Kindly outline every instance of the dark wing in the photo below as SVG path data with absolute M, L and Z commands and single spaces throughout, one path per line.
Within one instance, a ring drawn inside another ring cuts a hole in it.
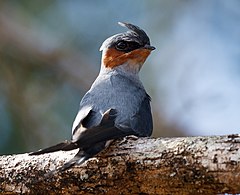
M 147 93 L 141 104 L 140 108 L 136 114 L 135 115 L 131 117 L 130 122 L 131 128 L 136 132 L 138 136 L 151 136 L 153 128 L 153 124 L 151 110 L 150 103 L 151 99 L 149 95 Z
M 90 147 L 95 144 L 101 142 L 105 142 L 112 139 L 115 139 L 129 135 L 135 134 L 133 130 L 129 129 L 126 129 L 122 130 L 116 127 L 115 124 L 115 120 L 117 116 L 117 111 L 114 109 L 108 109 L 104 114 L 99 125 L 92 127 L 91 127 L 86 130 L 81 132 L 81 133 L 78 137 L 77 143 L 80 149 L 81 148 L 86 148 Z

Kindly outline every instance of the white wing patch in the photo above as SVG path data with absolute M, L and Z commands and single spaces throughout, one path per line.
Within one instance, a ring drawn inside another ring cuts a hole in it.
M 82 108 L 81 108 L 78 113 L 77 116 L 76 116 L 72 126 L 72 135 L 75 129 L 82 121 L 89 113 L 92 109 L 92 107 L 90 106 L 86 106 Z

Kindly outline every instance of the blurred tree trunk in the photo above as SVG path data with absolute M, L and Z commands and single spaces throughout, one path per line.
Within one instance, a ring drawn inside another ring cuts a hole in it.
M 240 193 L 240 135 L 230 135 L 228 136 L 200 137 L 170 138 L 149 139 L 151 138 L 134 139 L 130 137 L 116 142 L 98 156 L 88 161 L 81 166 L 76 167 L 68 171 L 60 173 L 48 178 L 44 177 L 44 174 L 54 169 L 62 164 L 72 158 L 76 151 L 68 152 L 59 152 L 37 156 L 28 156 L 28 154 L 23 154 L 0 157 L 0 190 L 1 194 L 21 193 L 40 194 L 201 194 Z

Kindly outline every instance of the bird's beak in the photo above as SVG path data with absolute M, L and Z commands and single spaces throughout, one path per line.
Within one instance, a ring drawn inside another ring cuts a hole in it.
M 150 50 L 155 50 L 156 48 L 154 46 L 148 45 L 146 45 L 142 48 Z

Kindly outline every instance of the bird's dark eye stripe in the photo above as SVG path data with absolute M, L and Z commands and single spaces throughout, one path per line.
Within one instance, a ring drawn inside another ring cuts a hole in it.
M 141 47 L 141 45 L 139 43 L 135 42 L 129 42 L 129 46 L 133 49 L 137 49 Z
M 132 51 L 141 47 L 141 45 L 139 43 L 131 41 L 118 41 L 120 42 L 116 43 L 115 48 L 116 46 L 116 49 L 121 51 L 128 52 Z

